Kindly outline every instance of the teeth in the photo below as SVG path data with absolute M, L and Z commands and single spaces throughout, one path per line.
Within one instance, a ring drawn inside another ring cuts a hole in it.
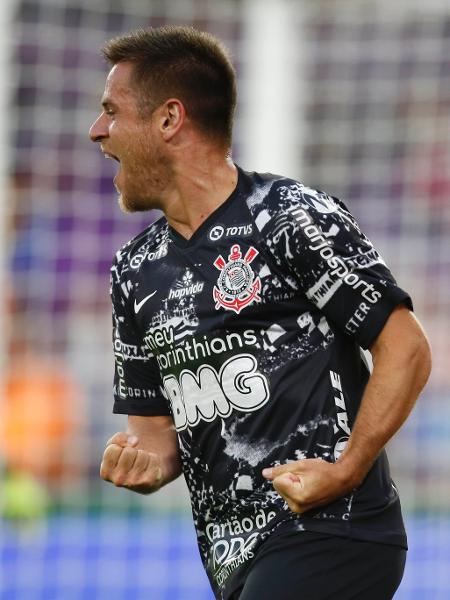
M 120 160 L 115 155 L 108 153 L 105 152 L 104 154 L 105 158 L 114 160 L 120 163 Z

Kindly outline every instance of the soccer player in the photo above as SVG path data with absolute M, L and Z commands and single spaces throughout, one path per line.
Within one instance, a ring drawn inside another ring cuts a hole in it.
M 354 598 L 384 600 L 392 597 L 402 577 L 406 553 L 406 540 L 398 494 L 390 476 L 384 447 L 408 415 L 430 372 L 430 353 L 426 337 L 413 314 L 410 296 L 397 285 L 386 264 L 340 200 L 283 176 L 242 171 L 230 158 L 232 124 L 236 98 L 235 74 L 225 48 L 210 35 L 183 26 L 142 30 L 108 41 L 103 51 L 111 66 L 102 101 L 103 110 L 89 132 L 104 154 L 120 164 L 114 180 L 124 212 L 161 209 L 164 215 L 117 252 L 111 271 L 115 359 L 114 412 L 129 415 L 127 432 L 118 432 L 108 441 L 101 467 L 101 478 L 136 492 L 150 494 L 183 473 L 189 488 L 200 553 L 216 597 L 228 600 L 344 600 Z M 374 366 L 371 375 L 362 348 L 370 351 Z

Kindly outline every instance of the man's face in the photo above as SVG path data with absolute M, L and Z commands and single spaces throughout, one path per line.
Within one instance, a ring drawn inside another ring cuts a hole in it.
M 125 62 L 114 65 L 107 78 L 102 101 L 103 111 L 91 127 L 89 134 L 92 141 L 100 143 L 101 149 L 107 157 L 116 159 L 120 164 L 119 169 L 114 178 L 114 184 L 119 193 L 119 203 L 122 209 L 127 212 L 143 211 L 153 208 L 159 208 L 161 193 L 167 185 L 168 173 L 168 166 L 164 151 L 164 145 L 158 134 L 155 113 L 145 118 L 139 113 L 138 96 L 131 78 L 133 67 L 132 63 Z

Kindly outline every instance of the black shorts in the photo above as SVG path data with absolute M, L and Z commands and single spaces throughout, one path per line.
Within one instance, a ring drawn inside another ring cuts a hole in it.
M 263 543 L 233 593 L 228 596 L 228 600 L 391 600 L 402 579 L 406 557 L 406 549 L 397 546 L 363 541 L 314 532 L 291 532 L 273 535 Z

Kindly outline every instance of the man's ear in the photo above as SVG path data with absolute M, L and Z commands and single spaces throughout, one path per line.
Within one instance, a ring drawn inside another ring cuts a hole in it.
M 161 116 L 159 120 L 159 128 L 162 136 L 165 141 L 170 141 L 178 132 L 184 124 L 186 117 L 186 111 L 184 105 L 180 100 L 172 98 L 166 101 L 161 108 Z

